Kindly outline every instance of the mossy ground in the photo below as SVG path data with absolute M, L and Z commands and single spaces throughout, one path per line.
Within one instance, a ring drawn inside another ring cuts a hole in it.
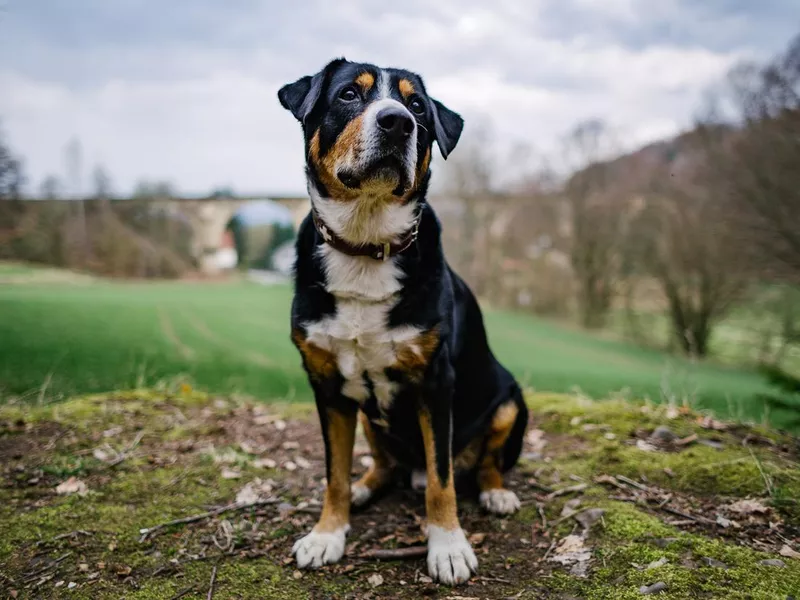
M 642 598 L 638 588 L 661 581 L 668 587 L 658 598 L 724 598 L 783 599 L 800 595 L 800 560 L 778 554 L 786 546 L 797 551 L 800 486 L 797 439 L 773 432 L 717 423 L 690 412 L 617 401 L 593 402 L 572 396 L 530 395 L 532 435 L 519 465 L 507 479 L 524 503 L 516 516 L 502 519 L 484 514 L 467 495 L 459 503 L 462 524 L 475 545 L 481 569 L 469 585 L 454 590 L 427 582 L 424 559 L 380 563 L 362 556 L 365 550 L 422 544 L 423 496 L 401 486 L 376 504 L 354 514 L 347 553 L 342 563 L 313 572 L 298 572 L 290 556 L 291 543 L 313 525 L 323 489 L 324 457 L 316 421 L 309 407 L 262 405 L 200 393 L 180 384 L 174 389 L 140 390 L 83 397 L 50 407 L 0 408 L 0 531 L 0 597 L 170 599 L 186 590 L 185 598 L 206 598 L 212 571 L 216 569 L 215 598 L 504 598 Z M 573 510 L 601 508 L 604 512 L 582 537 L 591 557 L 583 574 L 552 560 L 566 536 L 584 532 L 576 518 L 562 515 L 570 499 Z M 275 502 L 164 528 L 143 538 L 140 530 L 230 504 L 242 487 L 258 478 Z M 87 494 L 58 495 L 54 488 L 72 476 L 87 484 Z M 666 426 L 685 443 L 660 445 L 649 437 L 657 426 Z M 736 513 L 734 502 L 744 497 L 756 501 L 757 512 Z M 383 584 L 374 587 L 368 577 L 379 573 Z M 783 567 L 760 564 L 769 559 L 781 559 Z M 359 457 L 367 451 L 361 438 L 355 451 Z M 578 484 L 586 486 L 564 494 L 559 491 Z

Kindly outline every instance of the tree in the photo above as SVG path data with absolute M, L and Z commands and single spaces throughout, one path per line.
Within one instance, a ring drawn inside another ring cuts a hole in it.
M 94 186 L 93 197 L 100 199 L 109 199 L 112 193 L 112 186 L 111 179 L 106 170 L 102 165 L 97 165 L 93 171 L 93 182 Z
M 729 94 L 737 111 L 736 118 L 740 126 L 724 146 L 718 145 L 716 162 L 721 188 L 731 198 L 731 213 L 751 251 L 748 257 L 763 277 L 800 283 L 800 152 L 800 34 L 798 34 L 785 51 L 763 66 L 740 65 L 730 73 L 728 83 Z
M 22 188 L 24 181 L 22 165 L 21 160 L 13 155 L 10 148 L 6 144 L 2 130 L 0 130 L 0 200 L 15 200 L 21 198 Z
M 565 162 L 577 171 L 566 183 L 564 193 L 570 208 L 571 230 L 570 259 L 577 283 L 578 303 L 581 323 L 586 327 L 593 328 L 602 326 L 611 306 L 618 275 L 618 251 L 622 238 L 621 232 L 623 212 L 619 207 L 620 194 L 614 187 L 613 165 L 603 159 L 612 146 L 607 128 L 601 121 L 591 120 L 579 124 L 569 134 L 565 142 Z
M 62 198 L 64 195 L 64 188 L 60 179 L 54 175 L 48 175 L 41 183 L 39 189 L 39 194 L 42 199 L 51 200 Z
M 722 133 L 717 129 L 699 128 L 675 141 L 671 160 L 656 170 L 646 202 L 631 226 L 627 238 L 628 254 L 640 262 L 641 270 L 655 278 L 663 292 L 675 338 L 683 352 L 692 356 L 703 356 L 707 354 L 713 328 L 745 289 L 748 275 L 742 263 L 736 228 L 728 217 L 728 198 L 720 193 L 713 170 L 709 166 L 707 149 L 718 142 L 708 140 Z

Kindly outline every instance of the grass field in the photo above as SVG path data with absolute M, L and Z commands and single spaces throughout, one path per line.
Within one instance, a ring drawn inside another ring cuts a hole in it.
M 194 385 L 222 393 L 239 392 L 267 400 L 308 401 L 312 398 L 296 351 L 290 342 L 288 314 L 291 292 L 288 286 L 265 286 L 249 283 L 177 283 L 45 282 L 25 279 L 23 283 L 0 284 L 0 394 L 33 402 L 59 399 L 77 393 L 145 386 L 184 375 Z M 680 358 L 617 341 L 604 339 L 526 315 L 487 310 L 486 319 L 493 350 L 524 384 L 541 391 L 569 391 L 576 388 L 597 399 L 624 390 L 628 395 L 659 400 L 666 394 L 738 419 L 763 421 L 765 406 L 753 396 L 772 391 L 754 372 L 707 363 L 693 364 Z M 768 414 L 772 423 L 783 426 L 789 415 Z

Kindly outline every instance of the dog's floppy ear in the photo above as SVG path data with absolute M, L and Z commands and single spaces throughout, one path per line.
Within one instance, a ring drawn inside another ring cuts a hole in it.
M 439 101 L 432 99 L 433 105 L 434 131 L 436 140 L 443 158 L 446 159 L 455 147 L 463 130 L 464 120 L 459 114 L 447 108 Z
M 278 92 L 279 101 L 284 108 L 292 112 L 296 119 L 304 124 L 306 119 L 313 110 L 321 94 L 326 78 L 335 68 L 348 61 L 342 57 L 329 62 L 322 70 L 312 76 L 304 76 L 294 82 L 282 86 Z

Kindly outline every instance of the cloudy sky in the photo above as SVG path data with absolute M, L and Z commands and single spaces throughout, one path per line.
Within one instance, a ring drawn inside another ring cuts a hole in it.
M 170 180 L 181 192 L 203 194 L 218 186 L 230 186 L 242 193 L 302 193 L 304 189 L 300 127 L 279 104 L 275 95 L 281 84 L 314 72 L 334 56 L 412 69 L 423 75 L 430 93 L 466 117 L 465 139 L 470 139 L 470 124 L 488 122 L 498 143 L 509 148 L 521 142 L 545 153 L 578 119 L 603 117 L 632 144 L 668 135 L 687 125 L 702 99 L 703 91 L 740 58 L 765 58 L 780 50 L 800 27 L 796 0 L 472 0 L 409 0 L 395 4 L 373 0 L 169 0 L 0 0 L 0 123 L 17 153 L 24 155 L 32 191 L 46 174 L 65 174 L 64 146 L 76 135 L 82 142 L 86 187 L 94 164 L 102 163 L 111 174 L 116 191 L 126 193 L 142 178 Z

